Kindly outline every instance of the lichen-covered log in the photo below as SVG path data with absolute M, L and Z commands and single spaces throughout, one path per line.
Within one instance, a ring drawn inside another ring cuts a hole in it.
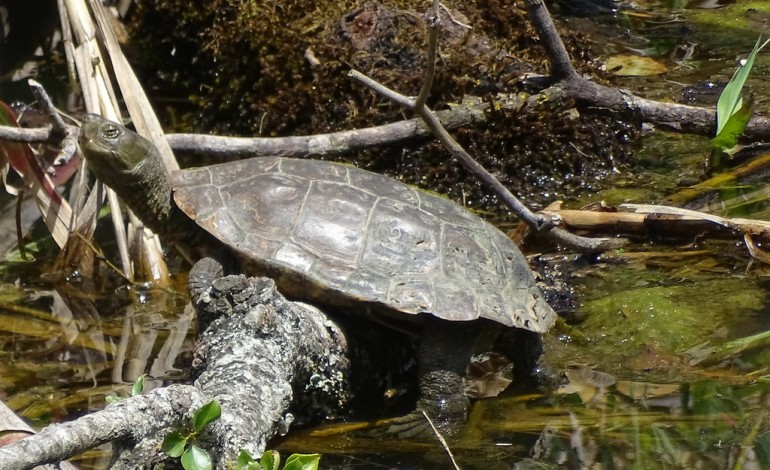
M 87 415 L 75 421 L 49 426 L 37 434 L 28 437 L 0 449 L 0 468 L 18 470 L 29 469 L 41 464 L 55 463 L 105 443 L 116 440 L 134 441 L 160 433 L 174 425 L 191 418 L 193 412 L 205 403 L 205 397 L 194 387 L 182 385 L 173 385 L 168 387 L 152 391 L 146 395 L 121 401 L 112 405 L 101 411 Z
M 287 301 L 276 289 L 273 280 L 240 275 L 218 278 L 198 301 L 199 318 L 204 322 L 212 320 L 200 337 L 193 366 L 194 385 L 222 405 L 222 418 L 217 422 L 216 447 L 222 450 L 225 460 L 235 460 L 241 447 L 254 455 L 261 455 L 269 439 L 291 422 L 286 416 L 294 397 L 293 389 L 301 392 L 302 410 L 291 410 L 304 419 L 311 414 L 327 417 L 337 415 L 348 400 L 348 374 L 350 366 L 346 339 L 340 329 L 319 310 L 306 304 Z
M 117 441 L 119 447 L 113 469 L 153 468 L 168 457 L 158 450 L 164 437 L 170 432 L 189 423 L 195 411 L 210 400 L 216 400 L 222 407 L 222 417 L 213 423 L 198 443 L 212 453 L 218 469 L 235 460 L 241 448 L 258 457 L 264 450 L 268 440 L 280 431 L 296 390 L 319 412 L 330 416 L 347 400 L 347 373 L 349 366 L 347 343 L 340 329 L 321 312 L 307 305 L 289 302 L 277 292 L 272 280 L 239 275 L 220 278 L 201 293 L 200 305 L 209 326 L 202 332 L 196 353 L 194 385 L 173 385 L 115 403 L 100 411 L 68 423 L 51 425 L 37 434 L 0 449 L 0 469 L 28 469 L 40 464 L 57 462 L 107 442 Z M 302 416 L 305 410 L 294 411 Z

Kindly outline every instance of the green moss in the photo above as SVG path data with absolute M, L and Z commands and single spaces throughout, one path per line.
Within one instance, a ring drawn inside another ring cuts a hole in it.
M 694 31 L 694 38 L 700 45 L 708 50 L 719 48 L 735 48 L 744 45 L 747 53 L 751 50 L 758 36 L 770 19 L 770 4 L 766 1 L 742 1 L 729 3 L 717 10 L 696 8 L 684 11 L 686 18 L 693 23 Z
M 425 33 L 424 14 L 428 4 L 417 0 L 402 0 L 385 5 L 347 1 L 308 2 L 293 0 L 279 2 L 221 0 L 209 3 L 188 3 L 175 0 L 141 2 L 133 22 L 133 43 L 139 66 L 150 72 L 146 77 L 165 89 L 169 85 L 186 94 L 201 111 L 195 118 L 195 123 L 209 130 L 257 133 L 268 135 L 325 131 L 323 127 L 370 122 L 373 115 L 385 120 L 402 112 L 346 78 L 346 72 L 354 66 L 409 95 L 417 92 L 424 63 Z M 436 84 L 438 98 L 452 101 L 473 89 L 497 87 L 517 76 L 511 73 L 529 58 L 528 69 L 544 66 L 542 53 L 532 51 L 534 43 L 522 9 L 501 4 L 466 5 L 461 12 L 455 12 L 459 20 L 472 24 L 474 29 L 468 30 L 446 20 L 442 40 L 441 65 Z
M 738 324 L 763 307 L 766 293 L 751 280 L 727 278 L 670 285 L 654 285 L 644 282 L 638 288 L 630 285 L 623 289 L 624 280 L 621 272 L 616 285 L 620 289 L 585 302 L 581 309 L 586 321 L 580 325 L 580 330 L 598 344 L 621 349 L 614 352 L 615 356 L 628 357 L 639 352 L 643 346 L 654 345 L 666 351 L 681 352 L 697 343 L 704 341 L 709 335 L 721 328 L 730 328 L 733 323 Z

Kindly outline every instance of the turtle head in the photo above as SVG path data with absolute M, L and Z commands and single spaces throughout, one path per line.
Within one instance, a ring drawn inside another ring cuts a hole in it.
M 83 120 L 79 142 L 81 153 L 98 179 L 118 193 L 138 216 L 150 227 L 157 232 L 185 223 L 187 218 L 172 203 L 170 182 L 157 150 L 151 142 L 123 126 L 94 114 L 87 114 Z
M 87 114 L 83 120 L 79 143 L 83 155 L 98 178 L 111 186 L 115 179 L 123 178 L 130 174 L 134 174 L 148 158 L 155 158 L 157 152 L 151 142 L 123 126 L 95 114 Z

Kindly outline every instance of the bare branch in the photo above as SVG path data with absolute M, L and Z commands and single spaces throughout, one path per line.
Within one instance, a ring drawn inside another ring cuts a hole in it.
M 555 25 L 545 5 L 542 0 L 527 0 L 526 5 L 530 18 L 537 31 L 551 61 L 552 67 L 551 74 L 551 78 L 555 80 L 571 79 L 579 77 L 571 62 L 569 55 L 559 35 Z
M 56 135 L 51 126 L 36 128 L 21 128 L 13 126 L 4 126 L 0 126 L 0 140 L 9 141 L 33 143 L 47 143 L 58 144 L 62 138 Z
M 47 93 L 41 84 L 33 79 L 29 79 L 28 83 L 36 100 L 43 110 L 51 119 L 52 123 L 51 134 L 61 140 L 59 153 L 54 162 L 55 165 L 63 165 L 69 162 L 77 153 L 77 138 L 79 134 L 79 130 L 66 124 Z
M 428 40 L 428 48 L 426 56 L 426 67 L 422 85 L 413 109 L 418 109 L 423 107 L 426 103 L 431 91 L 435 72 L 435 66 L 438 44 L 438 37 L 440 30 L 441 19 L 440 18 L 440 4 L 439 0 L 434 0 L 432 11 L 428 20 L 429 37 Z
M 752 256 L 765 262 L 769 259 L 767 253 L 761 250 L 755 243 L 766 244 L 770 239 L 770 222 L 751 219 L 722 217 L 711 214 L 669 206 L 655 205 L 621 204 L 618 212 L 602 212 L 583 210 L 564 210 L 557 208 L 549 208 L 540 212 L 559 219 L 560 224 L 571 229 L 599 233 L 625 234 L 645 237 L 654 236 L 663 236 L 671 238 L 692 238 L 707 233 L 710 237 L 743 240 Z
M 417 113 L 434 135 L 454 157 L 458 159 L 465 168 L 477 177 L 500 198 L 512 211 L 519 218 L 536 231 L 540 231 L 557 243 L 574 248 L 581 251 L 592 252 L 605 251 L 622 245 L 624 241 L 617 239 L 593 239 L 577 236 L 558 228 L 552 227 L 549 220 L 541 215 L 536 215 L 523 204 L 498 180 L 466 152 L 463 148 L 447 131 L 441 124 L 435 113 L 426 106 L 416 109 L 413 105 L 413 101 L 407 97 L 387 88 L 358 71 L 352 70 L 348 75 L 379 92 L 384 92 L 383 95 Z
M 324 134 L 271 138 L 214 136 L 202 134 L 166 134 L 166 138 L 173 150 L 194 155 L 221 157 L 240 157 L 269 156 L 300 157 L 339 154 L 384 145 L 392 144 L 431 135 L 430 131 L 420 118 L 416 118 L 379 126 Z M 481 123 L 487 121 L 486 109 L 490 106 L 484 103 L 470 105 L 461 105 L 437 113 L 443 125 L 449 129 Z M 34 143 L 49 143 L 57 146 L 60 142 L 49 127 L 30 129 L 24 129 L 8 126 L 0 126 L 0 140 L 20 141 Z M 501 96 L 494 102 L 499 108 L 511 110 L 520 109 L 526 102 L 517 96 Z M 77 126 L 70 126 L 73 130 L 78 131 Z
M 180 413 L 183 409 L 188 420 L 198 408 L 206 403 L 201 392 L 192 386 L 170 385 L 170 386 L 152 391 L 147 395 L 124 400 L 110 406 L 103 410 L 87 415 L 75 421 L 50 426 L 37 433 L 0 449 L 0 468 L 25 470 L 46 463 L 56 463 L 107 442 L 131 436 L 140 437 L 151 432 L 151 428 L 162 428 L 174 424 L 182 417 Z
M 637 96 L 628 91 L 597 84 L 581 76 L 575 71 L 565 47 L 542 0 L 527 0 L 526 5 L 529 15 L 547 53 L 551 64 L 551 75 L 549 79 L 553 84 L 564 90 L 569 97 L 583 101 L 593 106 L 604 108 L 629 115 L 641 121 L 652 123 L 671 130 L 690 133 L 713 136 L 716 125 L 716 109 L 653 101 Z M 770 119 L 763 116 L 753 116 L 746 129 L 745 136 L 755 138 L 770 138 Z
M 54 132 L 58 132 L 61 135 L 65 135 L 70 127 L 65 124 L 49 96 L 41 84 L 35 80 L 29 78 L 28 83 L 36 100 L 43 110 L 52 120 Z
M 308 407 L 333 415 L 349 396 L 350 353 L 344 331 L 319 310 L 306 304 L 290 302 L 278 293 L 272 280 L 239 275 L 220 278 L 209 284 L 198 296 L 199 322 L 206 325 L 198 339 L 193 369 L 194 385 L 172 385 L 151 391 L 144 395 L 123 400 L 71 422 L 53 425 L 0 449 L 0 469 L 28 469 L 40 464 L 58 462 L 106 442 L 123 440 L 132 445 L 117 456 L 116 469 L 151 468 L 147 460 L 158 461 L 160 443 L 170 430 L 186 423 L 202 405 L 213 399 L 222 406 L 222 415 L 202 436 L 206 447 L 217 449 L 218 469 L 236 459 L 241 448 L 256 456 L 263 453 L 269 439 L 276 435 L 296 388 L 308 397 Z M 222 347 L 223 344 L 238 344 L 237 348 Z M 193 270 L 191 278 L 202 284 Z

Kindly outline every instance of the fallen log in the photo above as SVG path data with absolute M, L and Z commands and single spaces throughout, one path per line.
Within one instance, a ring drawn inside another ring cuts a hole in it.
M 107 442 L 116 441 L 119 447 L 113 469 L 151 468 L 170 458 L 158 450 L 165 436 L 189 423 L 195 411 L 210 400 L 216 400 L 222 408 L 222 414 L 199 439 L 198 444 L 210 453 L 218 469 L 235 460 L 242 448 L 254 456 L 262 455 L 269 440 L 287 427 L 287 418 L 296 390 L 301 391 L 303 403 L 326 415 L 332 415 L 344 406 L 348 397 L 348 346 L 341 329 L 324 314 L 311 306 L 287 301 L 276 289 L 272 280 L 238 275 L 219 278 L 202 293 L 199 307 L 209 315 L 207 328 L 201 333 L 193 366 L 194 383 L 190 385 L 172 385 L 114 403 L 102 410 L 67 423 L 52 425 L 35 434 L 0 449 L 0 469 L 29 469 L 44 463 L 55 463 Z

